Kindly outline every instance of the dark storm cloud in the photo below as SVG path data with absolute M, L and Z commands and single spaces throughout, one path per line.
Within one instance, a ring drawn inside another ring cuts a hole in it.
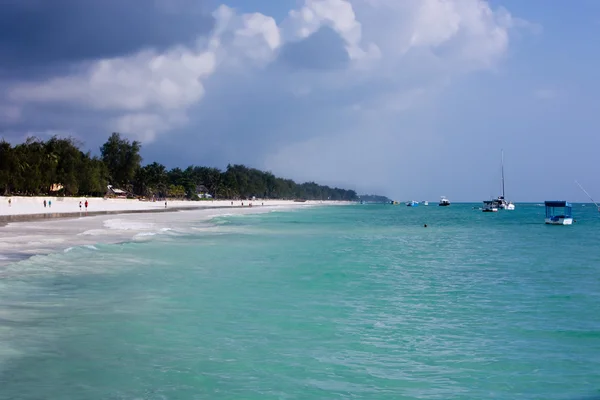
M 198 5 L 204 1 L 175 0 L 169 2 L 162 0 L 0 0 L 0 71 L 4 76 L 42 72 L 41 68 L 100 58 L 117 56 L 134 52 L 142 48 L 150 47 L 161 49 L 177 43 L 189 43 L 199 35 L 207 33 L 212 28 L 213 20 Z

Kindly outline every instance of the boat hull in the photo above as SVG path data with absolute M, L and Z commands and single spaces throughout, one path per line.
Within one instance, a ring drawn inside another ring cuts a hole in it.
M 507 202 L 500 197 L 495 201 L 495 205 L 496 205 L 498 209 L 505 210 L 515 210 L 515 206 L 513 203 L 509 202 Z
M 546 224 L 555 225 L 572 225 L 573 221 L 573 217 L 555 217 L 551 218 L 546 218 L 545 221 Z

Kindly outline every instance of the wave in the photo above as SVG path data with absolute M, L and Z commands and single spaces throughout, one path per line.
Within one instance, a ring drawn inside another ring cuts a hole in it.
M 148 237 L 155 236 L 159 233 L 155 232 L 142 232 L 135 235 L 134 238 L 137 237 Z
M 105 220 L 103 224 L 105 228 L 113 230 L 140 230 L 153 229 L 156 225 L 153 223 L 142 222 L 123 219 L 108 219 L 110 220 Z

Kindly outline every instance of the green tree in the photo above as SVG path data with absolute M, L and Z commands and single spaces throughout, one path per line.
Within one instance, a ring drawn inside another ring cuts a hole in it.
M 79 187 L 79 193 L 83 195 L 96 196 L 101 196 L 106 192 L 108 183 L 108 169 L 102 160 L 96 157 L 91 157 L 89 152 L 88 154 L 80 153 L 81 161 L 78 175 Z
M 32 195 L 47 194 L 54 183 L 62 184 L 66 195 L 84 194 L 97 196 L 105 193 L 108 182 L 139 195 L 181 198 L 194 198 L 200 186 L 204 186 L 213 197 L 221 197 L 234 199 L 256 197 L 291 199 L 310 199 L 357 200 L 355 191 L 320 185 L 314 182 L 298 184 L 289 179 L 278 178 L 271 173 L 238 164 L 228 165 L 225 171 L 210 167 L 190 166 L 184 170 L 177 168 L 168 171 L 165 166 L 156 162 L 141 167 L 140 142 L 122 139 L 118 133 L 113 133 L 101 149 L 101 158 L 94 157 L 89 153 L 83 153 L 74 139 L 53 137 L 45 142 L 32 137 L 14 147 L 4 141 L 0 141 L 0 193 Z
M 56 163 L 56 157 L 46 153 L 44 143 L 36 138 L 30 137 L 23 143 L 15 146 L 14 150 L 17 160 L 17 168 L 14 175 L 15 183 L 15 190 L 19 193 L 27 195 L 36 195 L 48 193 L 51 183 L 51 179 Z
M 100 148 L 101 152 L 101 157 L 107 168 L 109 173 L 110 180 L 112 184 L 124 187 L 132 183 L 135 177 L 136 173 L 140 166 L 142 159 L 140 155 L 141 143 L 137 141 L 130 142 L 126 139 L 122 139 L 119 133 L 113 133 L 104 145 Z
M 61 139 L 55 136 L 45 143 L 45 149 L 47 158 L 51 160 L 51 164 L 49 172 L 50 184 L 62 184 L 65 195 L 75 195 L 78 193 L 80 181 L 80 173 L 79 171 L 82 166 L 82 155 L 78 145 L 73 138 Z
M 176 198 L 182 198 L 186 195 L 185 188 L 181 185 L 175 185 L 171 184 L 169 187 L 168 192 L 169 197 Z
M 151 196 L 166 197 L 168 186 L 168 178 L 166 166 L 156 162 L 154 162 L 139 169 L 136 174 L 135 183 L 135 193 L 141 195 L 151 197 Z

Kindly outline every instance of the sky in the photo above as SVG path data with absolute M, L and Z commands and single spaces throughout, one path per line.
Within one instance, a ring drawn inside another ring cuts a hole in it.
M 600 200 L 598 116 L 600 112 L 600 45 L 600 2 L 589 0 L 573 2 L 537 0 L 163 0 L 52 0 L 1 0 L 0 5 L 0 137 L 15 144 L 32 135 L 45 140 L 53 135 L 72 136 L 93 152 L 115 131 L 130 139 L 142 141 L 144 162 L 158 161 L 169 167 L 203 165 L 225 168 L 228 163 L 244 164 L 299 181 L 310 181 L 384 195 L 397 200 L 436 200 L 443 195 L 454 201 L 480 201 L 501 194 L 501 155 L 504 151 L 507 199 L 518 201 L 540 201 L 549 199 L 588 200 L 574 183 L 575 179 Z

